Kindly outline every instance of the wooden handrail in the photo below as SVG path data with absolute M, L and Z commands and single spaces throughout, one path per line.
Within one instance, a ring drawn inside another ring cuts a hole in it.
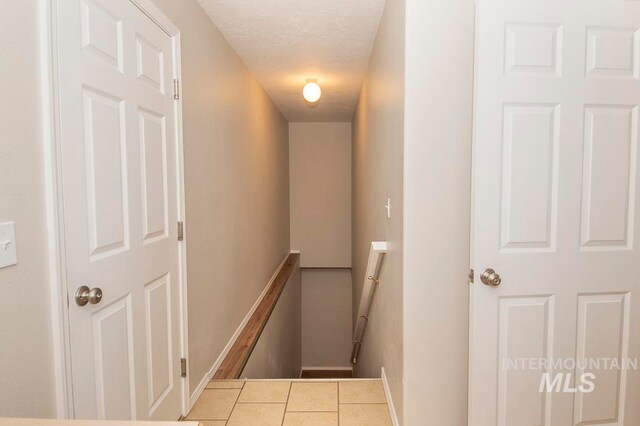
M 277 274 L 262 300 L 253 314 L 241 332 L 238 338 L 214 375 L 213 379 L 218 380 L 228 380 L 239 379 L 241 374 L 267 323 L 271 314 L 275 308 L 276 304 L 286 285 L 293 270 L 300 257 L 300 253 L 291 253 Z

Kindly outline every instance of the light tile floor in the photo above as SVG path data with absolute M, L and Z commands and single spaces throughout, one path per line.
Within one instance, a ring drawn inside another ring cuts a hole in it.
M 188 416 L 186 420 L 197 420 L 203 426 L 392 426 L 391 420 L 382 382 L 378 380 L 346 380 L 335 380 L 219 381 L 210 382 Z

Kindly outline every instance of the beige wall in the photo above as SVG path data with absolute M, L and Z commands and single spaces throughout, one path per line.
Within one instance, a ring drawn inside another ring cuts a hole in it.
M 370 243 L 374 241 L 389 241 L 389 250 L 384 259 L 380 277 L 381 283 L 375 295 L 357 367 L 357 376 L 379 377 L 380 367 L 384 367 L 398 416 L 402 419 L 403 383 L 403 297 L 403 156 L 404 86 L 404 50 L 405 0 L 387 0 L 385 9 L 379 28 L 353 124 L 353 277 L 354 281 L 353 312 L 356 316 L 363 283 Z M 387 198 L 391 199 L 392 210 L 390 220 L 386 215 L 385 206 Z
M 351 336 L 351 209 L 351 123 L 324 123 L 289 123 L 290 167 L 291 235 L 291 248 L 301 250 L 302 277 L 303 367 L 349 367 Z
M 275 378 L 299 378 L 301 367 L 302 330 L 301 325 L 301 275 L 300 264 L 298 260 L 287 283 L 241 375 L 242 378 L 260 379 Z
M 0 393 L 0 416 L 52 417 L 56 415 L 54 391 L 50 304 L 50 291 L 48 280 L 47 238 L 41 115 L 41 100 L 39 67 L 38 0 L 0 0 L 0 66 L 2 70 L 0 84 L 0 222 L 15 221 L 18 258 L 18 265 L 0 269 L 0 382 L 2 386 Z
M 289 250 L 288 124 L 284 118 L 195 0 L 153 0 L 181 30 L 186 194 L 186 225 L 188 244 L 188 276 L 190 385 L 192 392 L 211 367 Z
M 472 127 L 474 0 L 407 0 L 405 132 L 405 221 L 404 313 L 405 425 L 432 423 L 447 425 L 467 425 L 468 301 L 470 178 Z
M 290 167 L 291 233 L 291 248 L 301 251 L 301 267 L 325 267 L 340 268 L 351 267 L 351 123 L 289 123 Z
M 352 337 L 352 288 L 351 269 L 303 269 L 302 274 L 302 367 L 351 367 L 350 360 Z

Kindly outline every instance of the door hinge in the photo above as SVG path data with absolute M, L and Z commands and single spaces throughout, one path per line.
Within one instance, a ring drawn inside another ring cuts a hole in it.
M 181 221 L 179 221 L 177 226 L 178 230 L 178 241 L 183 241 L 184 239 L 184 223 Z
M 173 84 L 174 94 L 174 99 L 176 100 L 180 99 L 179 86 L 179 81 L 178 79 L 174 79 L 173 81 L 174 85 Z
M 181 376 L 182 378 L 186 378 L 187 376 L 187 359 L 185 358 L 181 358 Z
M 469 282 L 469 283 L 473 284 L 475 280 L 475 276 L 474 269 L 470 269 L 469 276 L 468 274 Z

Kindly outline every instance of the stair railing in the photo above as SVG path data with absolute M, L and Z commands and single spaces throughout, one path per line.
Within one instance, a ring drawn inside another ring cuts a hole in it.
M 369 313 L 376 287 L 380 284 L 378 278 L 383 257 L 387 250 L 387 242 L 372 242 L 370 249 L 367 266 L 360 301 L 357 320 L 354 335 L 353 347 L 351 357 L 351 364 L 356 365 L 361 346 L 364 333 L 369 317 Z

